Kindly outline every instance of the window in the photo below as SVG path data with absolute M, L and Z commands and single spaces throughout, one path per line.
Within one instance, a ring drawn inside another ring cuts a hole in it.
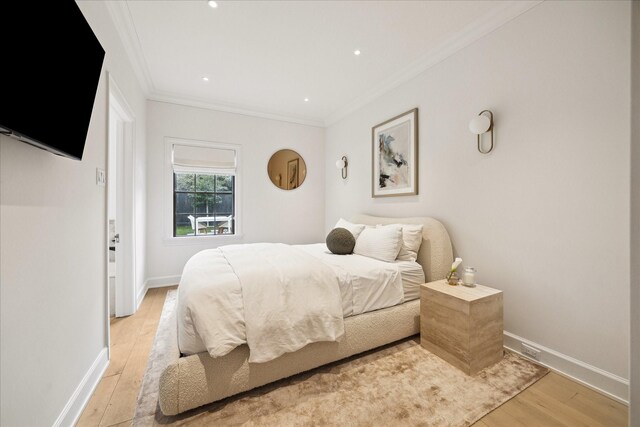
M 174 173 L 174 237 L 204 235 L 235 234 L 234 189 L 234 175 L 216 174 Z
M 237 184 L 236 174 L 237 156 L 237 147 L 225 144 L 217 144 L 198 141 L 170 140 L 168 146 L 172 170 L 172 236 L 177 238 L 228 235 L 237 234 L 236 190 Z

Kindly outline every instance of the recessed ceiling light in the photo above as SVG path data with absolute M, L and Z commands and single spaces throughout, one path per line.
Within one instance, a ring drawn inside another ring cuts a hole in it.
M 309 98 L 304 98 L 304 102 L 309 102 Z
M 206 3 L 212 8 L 217 8 L 218 6 L 217 2 L 212 0 L 210 0 Z
M 205 76 L 203 76 L 202 79 L 204 82 L 209 82 L 209 77 Z
M 359 56 L 361 53 L 361 51 L 357 49 L 353 51 L 354 55 Z

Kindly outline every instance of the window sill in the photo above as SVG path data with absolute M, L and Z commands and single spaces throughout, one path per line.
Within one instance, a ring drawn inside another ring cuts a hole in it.
M 180 237 L 165 237 L 163 242 L 167 245 L 209 245 L 216 244 L 217 246 L 221 246 L 227 244 L 240 242 L 244 239 L 242 234 L 235 234 L 233 235 L 209 235 L 194 237 L 196 236 Z

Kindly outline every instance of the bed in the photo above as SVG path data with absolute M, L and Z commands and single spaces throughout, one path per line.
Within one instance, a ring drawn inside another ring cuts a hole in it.
M 452 247 L 447 231 L 439 221 L 429 217 L 392 218 L 357 215 L 351 221 L 372 226 L 380 224 L 422 224 L 422 243 L 416 259 L 424 275 L 418 273 L 407 263 L 403 266 L 397 266 L 396 270 L 402 273 L 394 286 L 390 285 L 386 294 L 377 296 L 358 294 L 352 289 L 341 287 L 343 328 L 339 341 L 328 341 L 314 342 L 294 351 L 285 353 L 263 363 L 253 363 L 248 360 L 253 354 L 245 344 L 223 351 L 221 356 L 211 357 L 217 350 L 198 337 L 198 327 L 202 329 L 202 324 L 189 330 L 189 325 L 179 325 L 177 318 L 175 334 L 171 338 L 171 360 L 160 377 L 159 406 L 165 415 L 174 415 L 353 355 L 417 334 L 419 330 L 419 287 L 418 280 L 432 281 L 445 278 L 452 261 Z M 301 248 L 311 255 L 320 258 L 324 256 L 322 246 L 310 245 Z M 394 289 L 401 286 L 402 298 L 394 302 L 397 293 Z M 359 298 L 367 304 L 353 304 Z M 350 303 L 345 305 L 346 294 Z

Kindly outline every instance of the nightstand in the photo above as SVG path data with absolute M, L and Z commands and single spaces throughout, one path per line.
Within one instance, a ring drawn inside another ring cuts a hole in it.
M 473 287 L 447 285 L 445 279 L 421 285 L 420 329 L 422 346 L 463 371 L 469 375 L 474 375 L 483 369 L 501 360 L 503 356 L 503 292 L 480 284 Z

